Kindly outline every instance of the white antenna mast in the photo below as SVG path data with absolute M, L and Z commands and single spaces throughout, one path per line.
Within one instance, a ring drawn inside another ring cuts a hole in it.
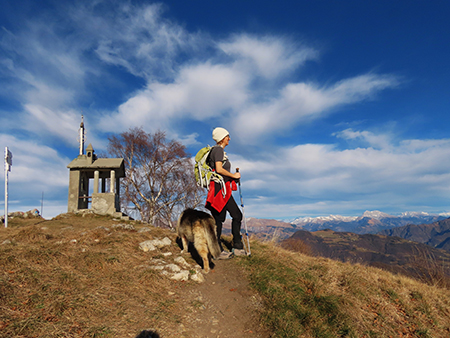
M 79 149 L 79 155 L 83 155 L 84 153 L 84 144 L 86 136 L 85 134 L 84 121 L 83 114 L 81 117 L 81 122 L 79 130 L 79 144 L 80 142 Z

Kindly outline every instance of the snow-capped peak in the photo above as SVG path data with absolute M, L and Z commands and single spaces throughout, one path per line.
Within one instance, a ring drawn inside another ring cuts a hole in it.
M 307 217 L 299 217 L 290 222 L 290 223 L 300 225 L 298 224 L 307 223 L 320 223 L 332 221 L 337 222 L 335 221 L 342 222 L 349 222 L 353 221 L 357 219 L 357 217 L 352 216 L 330 215 L 329 216 Z
M 425 212 L 403 212 L 401 215 L 401 217 L 412 217 L 425 216 L 429 216 L 429 213 Z
M 389 218 L 396 217 L 380 211 L 376 210 L 372 211 L 365 211 L 362 216 L 364 219 L 364 217 L 371 218 L 379 220 L 383 218 Z
M 365 218 L 369 218 L 373 219 L 380 220 L 387 218 L 393 219 L 414 218 L 422 218 L 432 217 L 433 215 L 426 212 L 404 212 L 400 215 L 395 216 L 376 210 L 371 211 L 367 210 L 363 214 L 362 216 L 347 216 L 335 215 L 312 217 L 299 217 L 292 220 L 284 220 L 287 222 L 293 224 L 300 225 L 309 223 L 312 224 L 322 224 L 332 222 L 350 222 L 359 221 Z M 442 213 L 434 216 L 449 217 L 450 213 Z

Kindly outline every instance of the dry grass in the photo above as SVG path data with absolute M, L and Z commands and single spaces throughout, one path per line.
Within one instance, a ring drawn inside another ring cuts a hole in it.
M 167 296 L 167 291 L 174 287 L 174 283 L 147 268 L 153 253 L 144 253 L 139 250 L 139 243 L 147 239 L 160 238 L 168 235 L 175 239 L 174 234 L 154 227 L 150 232 L 141 233 L 122 229 L 112 229 L 114 222 L 111 218 L 90 215 L 86 217 L 63 215 L 52 221 L 32 220 L 10 220 L 9 228 L 0 230 L 0 257 L 0 337 L 135 337 L 141 330 L 164 325 L 165 321 L 173 322 L 174 304 Z M 175 244 L 166 250 L 180 251 Z
M 319 237 L 325 239 L 323 243 L 315 240 L 291 238 L 285 240 L 280 244 L 285 249 L 311 256 L 320 256 L 355 263 L 359 263 L 379 268 L 395 273 L 399 273 L 430 285 L 450 289 L 450 256 L 449 252 L 431 247 L 424 244 L 416 243 L 398 238 L 394 239 L 392 243 L 384 242 L 383 237 L 389 240 L 393 237 L 370 235 L 360 235 L 349 233 L 341 233 L 327 230 L 313 232 L 313 237 Z M 375 242 L 379 241 L 377 245 L 372 245 L 370 236 Z M 383 252 L 383 248 L 389 247 L 390 249 Z
M 415 254 L 410 257 L 410 274 L 420 281 L 428 284 L 434 286 L 450 289 L 450 262 L 442 258 L 438 258 L 429 250 L 424 250 L 416 249 Z
M 150 226 L 150 231 L 141 233 L 112 227 L 116 222 L 107 217 L 62 215 L 52 221 L 36 220 L 10 220 L 8 229 L 0 228 L 0 337 L 97 337 L 134 337 L 143 329 L 162 329 L 181 325 L 184 304 L 168 294 L 185 285 L 163 277 L 148 267 L 150 258 L 162 258 L 161 251 L 143 253 L 139 248 L 139 243 L 146 240 L 168 236 L 175 241 L 175 233 Z M 449 337 L 450 309 L 450 291 L 374 268 L 309 256 L 284 250 L 273 243 L 265 244 L 255 240 L 252 244 L 252 256 L 233 260 L 233 264 L 242 264 L 248 272 L 250 283 L 260 294 L 264 302 L 261 316 L 275 337 L 428 337 L 432 338 Z M 179 253 L 179 248 L 175 243 L 161 250 Z M 144 226 L 134 222 L 136 229 Z
M 284 250 L 273 244 L 263 244 L 254 242 L 251 259 L 241 261 L 250 272 L 251 283 L 261 294 L 265 300 L 265 306 L 262 315 L 277 337 L 428 337 L 437 338 L 450 336 L 450 291 L 430 286 L 400 275 L 394 275 L 386 271 L 356 264 L 344 263 L 328 259 L 312 257 Z

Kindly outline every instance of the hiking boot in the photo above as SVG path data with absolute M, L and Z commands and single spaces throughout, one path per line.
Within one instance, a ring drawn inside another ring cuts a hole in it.
M 220 260 L 224 260 L 232 258 L 233 254 L 234 253 L 230 252 L 222 251 L 220 255 L 215 259 Z
M 243 249 L 233 249 L 233 254 L 236 256 L 247 256 L 247 252 Z

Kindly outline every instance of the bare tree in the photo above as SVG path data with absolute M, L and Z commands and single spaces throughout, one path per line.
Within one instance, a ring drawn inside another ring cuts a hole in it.
M 121 194 L 123 198 L 123 205 L 128 206 L 132 203 L 138 211 L 142 220 L 158 225 L 165 225 L 173 227 L 178 214 L 185 206 L 195 207 L 201 202 L 201 193 L 195 182 L 192 160 L 186 152 L 185 148 L 180 142 L 173 140 L 167 140 L 164 131 L 158 131 L 152 134 L 144 132 L 141 128 L 133 128 L 128 131 L 108 138 L 109 142 L 108 149 L 109 153 L 115 156 L 124 158 L 126 175 L 121 184 Z

